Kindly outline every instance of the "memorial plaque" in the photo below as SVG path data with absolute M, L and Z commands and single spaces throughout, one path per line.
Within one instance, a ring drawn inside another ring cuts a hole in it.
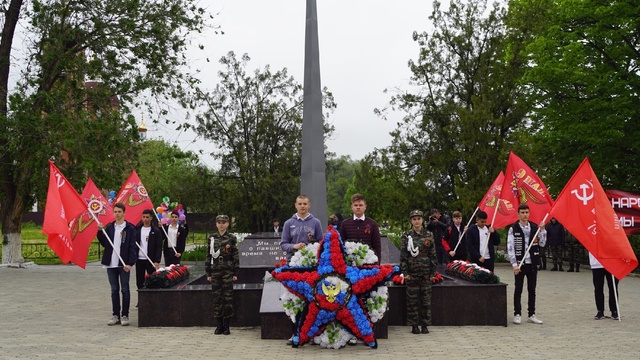
M 286 252 L 280 249 L 280 243 L 281 239 L 279 234 L 271 233 L 258 233 L 245 237 L 244 239 L 238 246 L 239 253 L 240 267 L 245 268 L 259 267 L 260 268 L 273 268 L 281 259 L 286 258 Z

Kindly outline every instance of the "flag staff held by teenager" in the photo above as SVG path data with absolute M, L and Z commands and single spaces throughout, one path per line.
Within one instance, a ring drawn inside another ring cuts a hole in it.
M 621 280 L 638 266 L 638 261 L 621 224 L 592 168 L 587 158 L 585 158 L 564 188 L 550 211 L 550 215 L 565 225 L 565 227 L 597 260 L 609 273 Z M 615 280 L 613 283 L 616 301 L 618 320 L 620 320 L 619 302 L 615 288 Z

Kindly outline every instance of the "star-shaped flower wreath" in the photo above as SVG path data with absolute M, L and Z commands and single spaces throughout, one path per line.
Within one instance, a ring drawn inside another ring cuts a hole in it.
M 323 332 L 327 324 L 335 320 L 340 323 L 355 336 L 373 348 L 377 348 L 377 342 L 373 330 L 373 326 L 365 305 L 365 297 L 375 288 L 399 272 L 399 267 L 390 265 L 371 265 L 351 266 L 347 265 L 344 244 L 335 228 L 330 227 L 318 250 L 318 265 L 314 267 L 295 267 L 286 265 L 275 269 L 272 273 L 273 277 L 280 281 L 286 288 L 305 302 L 305 307 L 297 327 L 297 331 L 293 338 L 293 348 L 304 344 Z

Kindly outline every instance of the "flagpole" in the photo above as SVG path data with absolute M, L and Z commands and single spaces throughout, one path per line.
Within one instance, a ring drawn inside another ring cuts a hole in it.
M 472 220 L 479 209 L 477 206 L 474 212 L 468 222 L 466 226 L 463 230 L 463 231 L 460 235 L 457 243 L 453 251 L 456 252 L 457 249 L 460 243 L 462 238 L 463 238 L 465 233 L 466 233 L 467 229 L 470 225 Z
M 114 244 L 112 240 L 107 233 L 104 228 L 101 228 L 101 230 L 106 237 L 113 249 L 113 250 L 116 254 L 121 262 L 122 262 L 123 266 L 127 265 L 124 261 L 120 255 L 119 251 L 117 251 Z M 91 209 L 88 208 L 89 213 L 90 213 L 96 222 L 96 225 L 100 223 L 98 219 Z
M 615 302 L 616 300 L 616 306 L 618 314 L 618 321 L 621 321 L 621 314 L 620 310 L 618 294 L 616 286 L 616 277 L 612 274 L 611 274 L 614 292 Z
M 502 199 L 498 198 L 494 212 L 492 219 L 492 222 L 491 227 L 495 221 L 495 220 L 497 213 L 499 205 L 499 204 L 501 200 Z M 489 238 L 487 238 L 487 243 L 486 241 L 485 246 L 481 254 L 481 256 L 484 256 L 489 244 Z
M 169 239 L 168 234 L 166 230 L 162 224 L 160 224 L 163 231 L 167 239 L 167 243 L 169 243 Z M 159 216 L 155 209 L 152 206 L 152 209 L 157 219 Z M 178 253 L 173 245 L 171 246 L 174 252 L 174 254 Z
M 152 265 L 155 269 L 155 264 L 148 256 L 146 252 L 147 251 L 142 250 L 141 246 L 137 242 L 136 240 L 136 244 L 140 251 L 141 249 L 146 258 Z
M 524 254 L 522 259 L 519 265 L 519 267 L 521 267 L 525 261 L 526 255 L 530 250 L 534 242 L 533 239 L 535 239 L 539 232 L 540 232 L 540 228 L 539 226 L 536 232 L 532 238 L 531 236 L 532 241 L 530 241 L 530 243 L 525 253 Z M 544 224 L 549 214 L 548 212 L 543 219 L 542 222 Z

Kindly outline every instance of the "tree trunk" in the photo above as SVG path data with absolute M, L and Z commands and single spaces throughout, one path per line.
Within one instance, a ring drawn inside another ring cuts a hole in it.
M 21 220 L 23 208 L 23 200 L 15 201 L 15 186 L 12 182 L 13 177 L 8 175 L 13 169 L 13 162 L 6 153 L 1 153 L 0 169 L 4 174 L 1 180 L 4 197 L 0 203 L 0 220 L 2 224 L 2 263 L 18 263 L 24 260 L 21 254 Z M 2 36 L 0 40 L 0 128 L 5 132 L 7 131 L 8 95 L 8 82 L 10 67 L 10 58 L 14 33 L 18 22 L 23 0 L 11 0 L 7 8 L 3 8 L 5 17 L 4 25 L 2 29 Z M 7 152 L 7 139 L 6 134 L 0 137 L 0 148 Z
M 21 249 L 22 241 L 20 232 L 16 233 L 2 234 L 3 241 L 2 242 L 2 264 L 21 263 L 25 261 L 21 253 Z
M 24 203 L 21 197 L 15 196 L 10 199 L 14 201 L 4 201 L 0 204 L 5 208 L 0 213 L 2 224 L 2 244 L 3 248 L 2 259 L 2 264 L 15 263 L 19 263 L 24 261 L 21 252 L 22 239 L 21 236 L 21 227 L 22 215 L 24 212 Z M 12 190 L 13 194 L 15 194 L 15 189 L 11 187 L 5 187 L 6 190 Z

